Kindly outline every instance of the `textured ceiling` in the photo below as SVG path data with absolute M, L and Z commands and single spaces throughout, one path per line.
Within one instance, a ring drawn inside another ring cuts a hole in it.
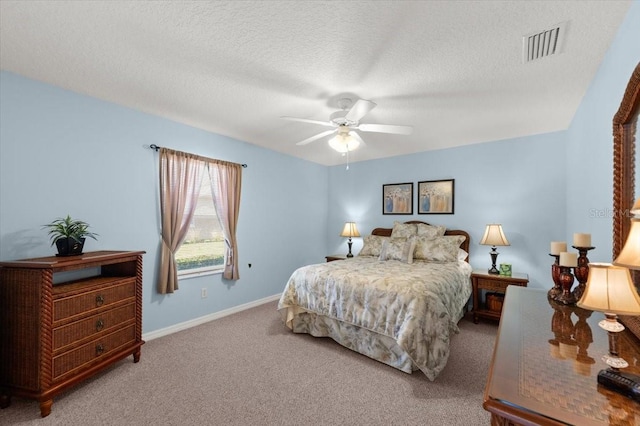
M 409 125 L 415 127 L 412 136 L 360 133 L 367 144 L 350 154 L 352 162 L 556 131 L 567 128 L 630 5 L 630 1 L 333 1 L 327 2 L 311 1 L 1 1 L 0 6 L 0 63 L 1 69 L 329 166 L 344 163 L 347 159 L 327 146 L 327 137 L 301 147 L 294 143 L 327 129 L 321 126 L 283 120 L 279 116 L 291 116 L 324 121 L 338 108 L 337 100 L 345 94 L 374 101 L 379 105 L 360 122 Z M 522 36 L 568 21 L 561 53 L 525 65 L 522 60 Z

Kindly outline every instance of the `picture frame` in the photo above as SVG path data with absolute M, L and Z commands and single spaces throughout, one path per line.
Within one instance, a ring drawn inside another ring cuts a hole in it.
M 382 211 L 383 215 L 413 215 L 413 182 L 409 183 L 405 183 L 383 184 L 382 189 Z
M 418 182 L 417 200 L 418 200 L 418 214 L 454 214 L 455 200 L 455 179 L 447 179 L 445 180 L 435 180 Z

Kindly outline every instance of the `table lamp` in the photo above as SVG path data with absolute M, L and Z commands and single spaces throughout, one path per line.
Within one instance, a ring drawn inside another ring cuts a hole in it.
M 626 267 L 630 269 L 635 270 L 632 274 L 632 279 L 640 291 L 640 208 L 640 199 L 639 197 L 629 212 L 634 215 L 630 221 L 630 228 L 628 236 L 622 249 L 613 263 L 614 265 Z
M 348 237 L 348 247 L 349 251 L 346 257 L 350 258 L 354 256 L 351 251 L 352 247 L 352 237 L 360 237 L 360 234 L 357 229 L 355 222 L 346 222 L 340 236 L 344 237 Z
M 488 271 L 488 273 L 493 274 L 499 274 L 499 270 L 496 268 L 497 258 L 499 253 L 496 250 L 496 246 L 509 246 L 510 244 L 506 238 L 502 228 L 501 224 L 487 224 L 484 235 L 479 243 L 482 245 L 489 245 L 493 246 L 490 254 L 492 261 L 492 267 Z
M 635 288 L 628 268 L 606 263 L 589 263 L 589 275 L 584 293 L 577 303 L 579 307 L 590 310 L 604 312 L 606 319 L 599 322 L 599 326 L 608 332 L 609 340 L 609 354 L 603 356 L 603 360 L 610 368 L 606 370 L 601 370 L 598 375 L 598 383 L 610 389 L 640 401 L 640 395 L 634 387 L 640 384 L 640 377 L 618 370 L 628 367 L 628 363 L 619 356 L 617 339 L 619 334 L 625 327 L 617 321 L 617 315 L 640 315 L 640 297 Z
M 631 220 L 631 224 L 630 231 L 624 246 L 618 256 L 614 261 L 614 265 L 623 266 L 632 269 L 640 269 L 640 197 L 630 211 L 634 216 Z

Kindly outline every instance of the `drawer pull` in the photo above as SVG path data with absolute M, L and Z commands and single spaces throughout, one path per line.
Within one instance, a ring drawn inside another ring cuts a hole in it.
M 96 322 L 96 331 L 101 331 L 104 327 L 104 321 L 102 319 L 98 319 Z
M 96 356 L 99 356 L 103 354 L 105 350 L 104 346 L 102 344 L 98 344 L 97 346 L 96 344 Z
M 96 306 L 102 306 L 104 303 L 104 296 L 102 295 L 97 295 L 96 298 Z

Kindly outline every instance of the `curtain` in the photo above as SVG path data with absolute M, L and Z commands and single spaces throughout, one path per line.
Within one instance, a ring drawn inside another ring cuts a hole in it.
M 212 195 L 214 202 L 214 206 L 222 228 L 224 237 L 226 243 L 225 256 L 225 266 L 223 276 L 225 279 L 234 280 L 239 280 L 238 255 L 236 232 L 239 212 L 240 202 L 242 170 L 240 164 L 218 161 L 211 161 L 209 164 L 209 174 L 211 181 Z
M 158 281 L 158 290 L 160 294 L 172 293 L 178 289 L 177 266 L 175 260 L 175 254 L 185 238 L 196 206 L 201 184 L 201 180 L 206 169 L 206 164 L 199 156 L 160 147 L 160 203 L 162 232 L 160 271 Z

